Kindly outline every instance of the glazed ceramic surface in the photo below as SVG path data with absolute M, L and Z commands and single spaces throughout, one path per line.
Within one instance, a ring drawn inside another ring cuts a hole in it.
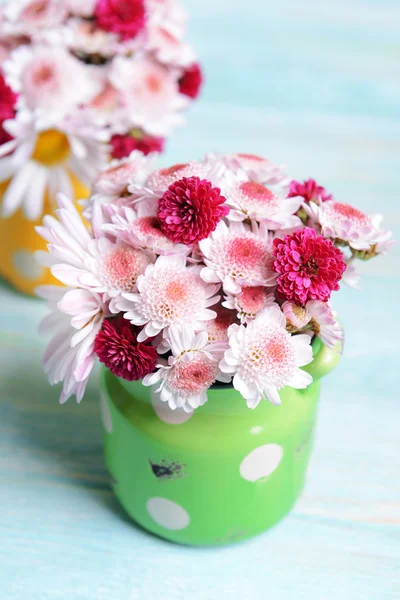
M 112 476 L 115 494 L 133 519 L 149 531 L 176 542 L 197 545 L 220 545 L 251 537 L 271 527 L 289 512 L 303 488 L 310 455 L 320 387 L 319 378 L 334 367 L 340 359 L 340 348 L 331 351 L 317 342 L 314 347 L 315 358 L 309 369 L 316 380 L 304 391 L 286 387 L 281 393 L 282 405 L 277 407 L 264 400 L 253 410 L 249 409 L 240 394 L 229 385 L 216 386 L 208 392 L 208 402 L 191 414 L 179 409 L 173 411 L 160 401 L 158 393 L 138 382 L 127 382 L 114 376 L 104 368 L 102 378 L 101 408 L 104 430 L 106 464 Z

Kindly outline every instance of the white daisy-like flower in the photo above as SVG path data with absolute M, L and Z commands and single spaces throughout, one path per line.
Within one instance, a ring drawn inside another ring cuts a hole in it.
M 37 232 L 49 242 L 48 251 L 50 255 L 41 252 L 37 253 L 39 261 L 46 265 L 51 267 L 52 274 L 65 285 L 75 287 L 82 287 L 104 295 L 104 300 L 110 300 L 110 311 L 117 312 L 115 305 L 123 292 L 131 292 L 136 290 L 137 279 L 154 259 L 154 255 L 147 250 L 135 248 L 120 241 L 112 242 L 104 237 L 97 239 L 86 229 L 73 203 L 66 197 L 59 195 L 57 200 L 60 208 L 56 211 L 57 219 L 51 216 L 45 216 L 43 220 L 43 227 L 36 227 Z
M 102 229 L 109 234 L 127 243 L 136 247 L 146 248 L 157 254 L 163 255 L 174 254 L 189 254 L 191 248 L 183 244 L 174 244 L 162 231 L 160 225 L 160 221 L 157 215 L 157 206 L 153 200 L 136 203 L 135 208 L 125 207 L 121 208 L 120 212 L 111 216 L 111 224 L 105 224 Z
M 361 251 L 368 250 L 373 246 L 382 242 L 386 242 L 391 236 L 390 232 L 382 230 L 380 226 L 383 216 L 378 214 L 370 216 L 348 204 L 341 203 L 334 200 L 329 200 L 318 205 L 313 202 L 303 204 L 303 208 L 314 222 L 320 225 L 322 233 L 325 237 L 336 239 L 346 242 L 352 249 Z
M 43 115 L 48 123 L 56 126 L 70 111 L 76 111 L 81 104 L 88 102 L 98 94 L 101 88 L 101 81 L 99 77 L 91 76 L 94 71 L 86 69 L 84 64 L 67 52 L 67 50 L 59 46 L 36 45 L 38 46 L 21 46 L 14 51 L 4 65 L 4 70 L 7 81 L 14 91 L 20 94 L 18 106 L 25 107 L 34 112 L 39 118 Z
M 138 293 L 122 293 L 123 299 L 117 303 L 117 308 L 125 313 L 124 317 L 130 320 L 133 324 L 144 327 L 138 336 L 138 341 L 143 341 L 149 337 L 153 337 L 172 325 L 191 325 L 194 330 L 198 331 L 204 328 L 204 321 L 215 318 L 216 314 L 210 307 L 218 302 L 219 296 L 215 295 L 220 286 L 215 284 L 205 284 L 200 276 L 201 266 L 186 266 L 186 257 L 181 255 L 159 256 L 155 263 L 148 266 L 144 274 L 138 277 L 137 282 Z
M 47 347 L 43 361 L 44 369 L 51 385 L 63 382 L 63 387 L 60 399 L 61 404 L 66 402 L 71 395 L 76 395 L 76 400 L 80 402 L 84 394 L 88 379 L 96 361 L 96 356 L 94 352 L 94 344 L 97 333 L 101 330 L 104 318 L 110 314 L 107 307 L 103 302 L 100 295 L 89 290 L 68 288 L 57 286 L 41 286 L 35 291 L 39 296 L 47 300 L 51 312 L 44 319 L 41 325 L 41 333 L 52 337 Z
M 112 62 L 109 74 L 110 83 L 123 94 L 126 102 L 127 115 L 131 117 L 132 126 L 144 129 L 151 135 L 167 135 L 173 127 L 181 123 L 183 118 L 177 113 L 188 105 L 188 100 L 180 95 L 175 73 L 150 58 L 137 56 L 135 60 L 126 57 L 118 56 Z
M 8 218 L 21 207 L 28 220 L 36 220 L 42 215 L 46 195 L 52 203 L 58 191 L 69 196 L 73 196 L 72 175 L 85 185 L 89 185 L 95 174 L 106 162 L 106 148 L 100 138 L 96 139 L 75 127 L 63 127 L 62 123 L 56 128 L 38 130 L 30 113 L 21 110 L 16 119 L 6 121 L 6 129 L 15 138 L 0 148 L 0 182 L 12 179 L 3 196 L 2 216 Z
M 223 188 L 223 192 L 227 199 L 227 203 L 230 207 L 230 211 L 227 218 L 233 221 L 243 221 L 249 219 L 255 220 L 259 222 L 265 221 L 270 230 L 287 229 L 301 225 L 301 220 L 295 214 L 304 200 L 300 197 L 288 198 L 288 186 L 272 186 L 268 187 L 255 181 L 249 181 L 244 173 L 234 177 L 230 177 L 227 183 Z
M 267 307 L 272 306 L 275 302 L 275 297 L 273 293 L 268 293 L 267 289 L 262 286 L 243 286 L 238 295 L 227 294 L 222 305 L 232 311 L 236 311 L 237 316 L 241 323 L 245 324 L 255 319 L 257 315 Z
M 289 185 L 290 181 L 285 171 L 284 167 L 275 165 L 267 159 L 253 154 L 239 153 L 230 153 L 222 156 L 221 158 L 233 172 L 244 171 L 250 180 L 267 185 L 279 184 L 284 185 Z
M 199 241 L 199 247 L 204 256 L 204 261 L 207 267 L 203 268 L 201 275 L 205 282 L 222 282 L 225 293 L 236 294 L 240 293 L 242 286 L 273 286 L 276 279 L 276 274 L 272 272 L 270 267 L 272 251 L 271 239 L 268 235 L 267 227 L 263 222 L 259 226 L 253 223 L 251 231 L 241 223 L 230 223 L 229 227 L 221 220 L 214 232 L 206 239 Z
M 232 325 L 229 330 L 229 347 L 220 363 L 220 370 L 228 374 L 234 374 L 233 384 L 246 400 L 249 408 L 255 408 L 262 398 L 267 398 L 274 404 L 280 404 L 279 390 L 287 385 L 299 389 L 307 387 L 312 381 L 312 376 L 299 368 L 312 361 L 313 355 L 309 335 L 290 335 L 286 330 L 286 319 L 279 307 L 275 305 L 265 309 L 251 322 L 247 326 L 241 325 Z
M 230 376 L 221 372 L 218 366 L 227 344 L 209 344 L 206 330 L 197 333 L 189 326 L 172 326 L 169 328 L 168 339 L 172 354 L 168 360 L 168 365 L 158 365 L 158 371 L 144 377 L 143 384 L 148 386 L 160 384 L 155 390 L 160 393 L 160 400 L 167 403 L 172 410 L 180 408 L 189 413 L 201 406 L 207 401 L 207 390 L 215 381 L 230 382 Z

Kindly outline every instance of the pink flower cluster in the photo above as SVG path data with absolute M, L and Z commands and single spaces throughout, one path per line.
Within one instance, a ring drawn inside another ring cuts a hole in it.
M 35 164 L 39 161 L 38 178 L 47 164 L 41 164 L 35 149 L 41 134 L 48 131 L 58 131 L 68 138 L 69 153 L 81 166 L 68 164 L 64 169 L 91 185 L 94 171 L 103 165 L 94 158 L 99 146 L 107 142 L 111 157 L 121 159 L 137 149 L 145 154 L 162 151 L 165 137 L 183 121 L 182 113 L 200 93 L 202 75 L 195 53 L 185 40 L 186 15 L 177 0 L 19 0 L 9 0 L 0 5 L 0 181 L 8 179 L 33 157 Z M 93 168 L 86 167 L 89 160 L 93 162 Z
M 302 367 L 312 361 L 312 340 L 317 337 L 330 348 L 342 341 L 342 331 L 329 301 L 355 258 L 370 258 L 388 249 L 390 232 L 380 229 L 378 217 L 371 217 L 350 206 L 338 203 L 313 181 L 311 188 L 289 180 L 283 170 L 263 158 L 249 154 L 209 155 L 204 159 L 153 170 L 152 157 L 134 153 L 130 158 L 116 161 L 98 177 L 83 212 L 91 226 L 88 230 L 71 202 L 60 194 L 57 218 L 47 216 L 38 231 L 49 243 L 49 253 L 38 257 L 67 288 L 39 288 L 39 294 L 48 299 L 53 312 L 49 318 L 54 336 L 49 349 L 66 340 L 56 362 L 49 350 L 44 363 L 51 382 L 64 381 L 63 401 L 74 392 L 80 400 L 90 369 L 97 357 L 114 375 L 130 380 L 141 379 L 169 409 L 191 411 L 207 402 L 207 389 L 216 382 L 232 383 L 253 409 L 263 397 L 279 405 L 279 390 L 286 386 L 305 388 L 313 379 Z M 72 368 L 60 370 L 59 363 L 63 361 Z

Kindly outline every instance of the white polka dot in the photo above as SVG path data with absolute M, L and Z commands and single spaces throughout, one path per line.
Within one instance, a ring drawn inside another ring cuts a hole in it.
M 278 466 L 283 456 L 283 450 L 280 445 L 272 443 L 261 446 L 254 450 L 244 458 L 240 465 L 240 473 L 243 478 L 251 482 L 255 482 L 261 478 L 269 476 Z
M 112 433 L 113 427 L 111 415 L 107 399 L 104 393 L 102 391 L 100 394 L 100 410 L 103 426 L 107 433 Z
M 190 522 L 190 518 L 186 510 L 178 504 L 170 500 L 160 497 L 153 497 L 148 500 L 146 507 L 151 518 L 158 524 L 166 529 L 175 530 L 180 530 L 186 528 Z
M 12 257 L 13 266 L 18 272 L 24 278 L 32 281 L 37 280 L 42 276 L 43 272 L 43 268 L 37 261 L 33 253 L 27 251 L 21 250 L 15 252 Z
M 162 402 L 160 399 L 160 393 L 156 392 L 152 388 L 151 393 L 151 400 L 153 408 L 155 412 L 159 419 L 166 423 L 176 425 L 182 424 L 187 421 L 193 416 L 193 412 L 189 413 L 186 412 L 182 409 L 178 408 L 174 410 L 171 409 L 166 402 Z

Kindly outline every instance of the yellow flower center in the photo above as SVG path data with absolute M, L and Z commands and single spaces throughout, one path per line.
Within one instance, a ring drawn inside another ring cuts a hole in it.
M 52 166 L 66 161 L 70 153 L 70 146 L 67 138 L 65 134 L 55 129 L 50 129 L 40 133 L 37 139 L 36 145 L 32 155 L 32 159 L 46 166 Z

